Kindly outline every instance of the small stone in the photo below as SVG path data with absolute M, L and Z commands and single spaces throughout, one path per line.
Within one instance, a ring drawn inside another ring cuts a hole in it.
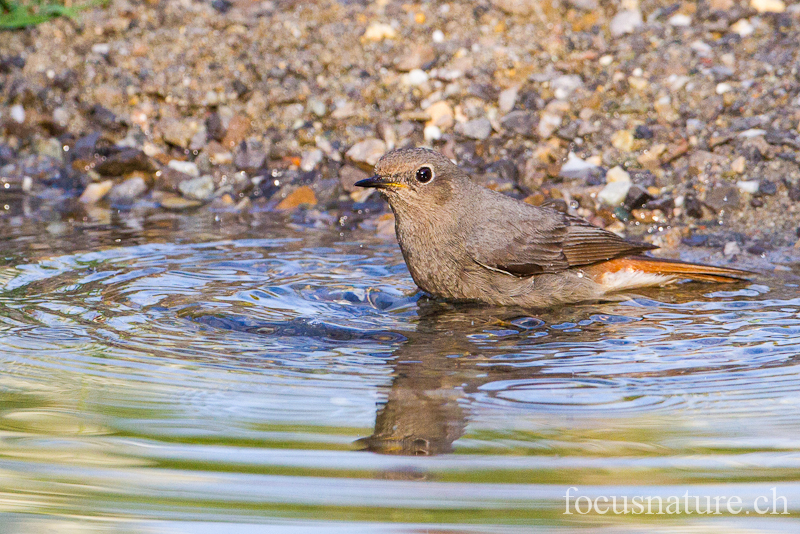
M 363 36 L 365 40 L 374 41 L 380 41 L 386 39 L 392 39 L 396 36 L 396 32 L 393 27 L 386 23 L 372 22 L 367 28 Z
M 9 113 L 10 117 L 16 122 L 22 124 L 25 120 L 26 114 L 24 109 L 22 105 L 17 104 L 10 107 Z
M 97 43 L 92 45 L 91 52 L 100 55 L 108 55 L 110 52 L 110 48 L 109 44 L 105 43 Z
M 622 182 L 631 183 L 631 178 L 629 173 L 619 166 L 615 166 L 615 167 L 609 170 L 606 175 L 606 182 L 609 183 L 618 182 Z
M 599 61 L 598 61 L 600 65 L 605 67 L 609 66 L 613 63 L 614 57 L 611 55 L 606 54 L 600 57 Z
M 148 188 L 144 179 L 141 176 L 137 175 L 129 178 L 118 184 L 114 185 L 108 193 L 108 197 L 109 201 L 115 204 L 122 203 L 127 203 L 144 194 Z
M 640 208 L 653 199 L 653 198 L 645 189 L 638 185 L 632 185 L 628 191 L 622 206 L 627 210 L 632 211 Z
M 219 113 L 213 112 L 206 118 L 205 125 L 208 139 L 220 142 L 224 138 L 226 131 L 221 117 Z
M 614 16 L 609 25 L 609 30 L 612 36 L 617 37 L 627 34 L 633 33 L 637 28 L 643 24 L 643 20 L 641 12 L 638 10 L 622 10 Z
M 625 199 L 632 185 L 630 181 L 615 181 L 607 184 L 598 194 L 597 199 L 611 206 L 619 206 Z
M 567 160 L 561 168 L 558 175 L 563 178 L 568 179 L 575 179 L 586 180 L 594 173 L 600 170 L 598 166 L 583 160 L 572 152 L 569 152 Z
M 723 254 L 727 257 L 733 256 L 741 253 L 741 249 L 736 241 L 729 241 L 725 243 L 723 250 Z
M 724 82 L 717 84 L 717 85 L 715 89 L 716 94 L 721 95 L 730 91 L 733 89 L 732 85 L 728 83 Z
M 573 92 L 583 86 L 583 81 L 579 75 L 564 75 L 558 77 L 551 81 L 551 88 L 553 89 L 555 97 L 560 100 L 566 100 L 571 96 Z
M 307 186 L 302 186 L 297 189 L 288 195 L 277 205 L 276 209 L 281 210 L 293 210 L 301 205 L 314 206 L 317 204 L 317 200 L 313 190 Z
M 504 128 L 529 138 L 534 138 L 537 134 L 538 119 L 535 113 L 527 111 L 513 111 L 505 115 L 501 120 L 501 124 Z
M 143 151 L 136 149 L 126 149 L 105 159 L 96 165 L 95 171 L 102 175 L 109 176 L 121 176 L 132 172 L 139 171 L 149 173 L 155 171 L 155 167 L 149 158 L 145 155 Z
M 344 165 L 339 172 L 339 179 L 341 187 L 348 193 L 356 192 L 363 189 L 354 185 L 357 182 L 363 179 L 369 178 L 370 175 L 366 172 L 352 165 Z
M 755 9 L 759 13 L 783 13 L 786 9 L 785 3 L 781 0 L 751 0 L 750 3 L 751 7 Z
M 432 46 L 426 44 L 424 45 L 416 45 L 403 53 L 395 60 L 394 65 L 395 70 L 402 72 L 409 72 L 418 69 L 423 69 L 430 64 L 436 59 L 436 52 Z
M 611 139 L 611 143 L 614 147 L 623 152 L 630 152 L 633 148 L 634 138 L 633 133 L 629 130 L 619 130 L 612 135 Z
M 257 138 L 250 137 L 236 147 L 234 161 L 237 169 L 254 171 L 262 167 L 266 161 L 267 155 L 267 151 L 262 141 Z
M 110 192 L 114 184 L 113 180 L 107 180 L 100 182 L 92 183 L 88 185 L 79 198 L 80 202 L 89 204 L 93 204 L 101 200 Z
M 196 200 L 190 200 L 174 194 L 162 194 L 158 200 L 160 206 L 165 209 L 173 211 L 181 211 L 198 207 L 203 205 L 203 202 Z
M 637 139 L 646 139 L 644 140 L 652 139 L 654 136 L 652 129 L 645 125 L 638 125 L 634 131 L 634 138 Z
M 500 92 L 498 98 L 498 105 L 500 112 L 506 114 L 512 111 L 516 103 L 518 95 L 519 87 L 515 86 Z
M 548 112 L 543 112 L 540 117 L 539 123 L 537 128 L 537 132 L 541 138 L 545 139 L 550 137 L 562 124 L 562 117 L 561 115 Z
M 420 69 L 412 69 L 405 77 L 406 83 L 412 87 L 421 85 L 429 80 L 429 75 L 424 71 Z
M 432 34 L 432 41 L 435 43 L 443 43 L 445 39 L 445 35 L 442 31 L 437 29 Z
M 194 200 L 204 201 L 210 199 L 215 190 L 213 177 L 209 175 L 205 175 L 200 177 L 191 179 L 180 183 L 178 186 L 180 193 L 186 198 Z
M 668 22 L 671 26 L 678 27 L 686 27 L 691 26 L 692 20 L 690 16 L 683 14 L 679 13 L 669 18 Z
M 718 212 L 722 211 L 728 208 L 737 208 L 740 202 L 739 191 L 736 187 L 727 185 L 721 185 L 711 189 L 706 199 L 705 204 Z
M 734 33 L 738 34 L 742 37 L 748 37 L 754 33 L 755 29 L 751 22 L 747 19 L 741 19 L 736 22 L 730 26 L 730 30 Z
M 322 150 L 318 149 L 308 151 L 304 152 L 301 160 L 300 167 L 302 171 L 309 172 L 313 170 L 323 161 L 324 157 Z
M 199 177 L 200 175 L 199 170 L 197 166 L 194 162 L 183 161 L 177 160 L 170 160 L 167 165 L 169 167 L 175 170 L 190 176 L 195 177 Z
M 527 16 L 536 13 L 536 9 L 541 9 L 539 0 L 491 0 L 492 3 L 509 14 Z
M 353 145 L 345 154 L 346 158 L 362 168 L 366 170 L 370 171 L 387 149 L 385 142 L 379 139 L 373 138 L 368 138 Z
M 743 156 L 738 156 L 731 164 L 731 172 L 738 174 L 742 174 L 746 168 L 746 158 Z
M 771 196 L 777 194 L 777 183 L 767 180 L 761 180 L 759 184 L 758 190 L 758 194 L 766 196 Z
M 165 120 L 161 123 L 160 127 L 164 141 L 172 145 L 182 148 L 188 148 L 193 137 L 199 128 L 199 124 L 194 121 Z
M 238 145 L 246 138 L 251 126 L 251 119 L 245 115 L 239 114 L 232 117 L 224 137 L 221 144 L 227 149 L 232 149 Z
M 447 101 L 439 101 L 427 107 L 425 111 L 430 117 L 430 120 L 427 124 L 435 126 L 445 130 L 452 128 L 454 124 L 454 113 L 453 109 Z
M 489 119 L 484 117 L 457 124 L 455 128 L 456 133 L 472 139 L 481 140 L 488 138 L 490 136 L 492 129 Z
M 308 100 L 306 104 L 306 108 L 317 117 L 324 117 L 327 112 L 327 107 L 324 101 L 313 97 Z
M 438 126 L 431 124 L 424 126 L 423 133 L 424 140 L 430 143 L 431 142 L 436 141 L 441 139 L 443 134 L 441 130 Z

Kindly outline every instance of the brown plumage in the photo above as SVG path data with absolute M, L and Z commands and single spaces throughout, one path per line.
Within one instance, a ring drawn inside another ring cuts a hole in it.
M 477 185 L 461 170 L 441 154 L 427 149 L 416 148 L 392 151 L 383 156 L 375 168 L 376 175 L 355 185 L 378 188 L 395 213 L 397 238 L 412 277 L 419 287 L 434 296 L 456 300 L 476 300 L 501 305 L 542 306 L 602 298 L 609 293 L 644 287 L 662 285 L 682 279 L 716 282 L 729 282 L 747 279 L 749 273 L 740 270 L 645 257 L 640 255 L 656 246 L 629 241 L 584 220 L 547 207 L 535 207 Z

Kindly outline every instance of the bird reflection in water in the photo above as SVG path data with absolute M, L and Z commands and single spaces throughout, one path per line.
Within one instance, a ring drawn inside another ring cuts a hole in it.
M 454 442 L 464 435 L 470 412 L 469 399 L 482 385 L 499 380 L 531 379 L 542 374 L 542 366 L 516 366 L 492 357 L 530 348 L 542 342 L 551 343 L 571 334 L 546 327 L 544 321 L 521 309 L 459 305 L 423 299 L 419 301 L 419 318 L 415 332 L 404 333 L 407 339 L 394 352 L 394 376 L 386 401 L 378 410 L 373 434 L 358 441 L 365 450 L 384 454 L 405 455 L 434 455 L 452 452 Z M 547 313 L 547 323 L 552 324 L 579 321 L 587 316 L 586 307 Z M 601 330 L 608 334 L 607 328 L 594 328 L 593 324 L 581 329 L 581 342 L 599 335 Z M 550 380 L 566 375 L 549 372 L 545 376 Z

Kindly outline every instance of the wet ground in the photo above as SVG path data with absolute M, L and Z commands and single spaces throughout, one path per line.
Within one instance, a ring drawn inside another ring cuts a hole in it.
M 749 532 L 788 532 L 800 525 L 800 400 L 800 305 L 797 263 L 778 273 L 762 271 L 753 282 L 727 286 L 690 284 L 643 293 L 626 302 L 571 306 L 556 311 L 457 306 L 430 301 L 416 292 L 395 243 L 366 230 L 333 230 L 291 217 L 265 214 L 243 222 L 209 214 L 155 214 L 118 221 L 65 224 L 56 220 L 4 219 L 0 276 L 0 517 L 3 532 L 234 532 L 678 532 L 743 529 Z M 566 491 L 585 498 L 604 496 L 741 496 L 744 508 L 740 514 L 698 515 L 564 514 Z M 772 505 L 774 487 L 782 515 L 758 515 L 751 504 Z

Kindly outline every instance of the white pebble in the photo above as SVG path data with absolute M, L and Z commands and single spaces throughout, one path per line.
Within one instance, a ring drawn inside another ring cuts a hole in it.
M 615 166 L 615 167 L 609 170 L 606 175 L 606 183 L 612 183 L 621 182 L 630 184 L 631 181 L 629 173 L 619 166 Z
M 424 139 L 429 142 L 435 141 L 441 139 L 442 135 L 441 129 L 435 125 L 427 125 L 423 131 Z
M 728 83 L 722 82 L 724 83 L 719 83 L 716 87 L 715 91 L 719 95 L 723 94 L 732 90 L 732 86 Z
M 17 104 L 10 108 L 10 115 L 12 119 L 18 123 L 23 123 L 25 120 L 25 111 L 22 105 Z
M 427 73 L 420 69 L 414 69 L 406 75 L 406 81 L 409 86 L 418 86 L 428 81 L 429 77 Z
M 676 14 L 669 19 L 669 24 L 676 27 L 687 27 L 691 25 L 692 21 L 691 17 L 687 15 L 683 14 Z
M 747 37 L 754 33 L 754 27 L 752 23 L 747 19 L 741 19 L 730 26 L 731 31 L 743 37 Z
M 619 206 L 625 199 L 631 186 L 631 182 L 618 181 L 609 183 L 598 193 L 598 199 L 611 206 Z
M 440 29 L 439 31 L 438 29 L 434 31 L 432 35 L 432 39 L 434 43 L 440 43 L 444 42 L 445 38 L 444 34 Z
M 614 59 L 612 55 L 603 55 L 599 60 L 599 64 L 602 66 L 608 66 L 612 64 L 613 60 Z
M 168 162 L 168 167 L 188 175 L 195 177 L 199 177 L 199 170 L 196 164 L 192 162 L 176 160 L 172 160 Z
M 738 188 L 742 191 L 750 194 L 754 194 L 758 191 L 759 187 L 759 180 L 751 180 L 749 181 L 738 181 L 736 184 Z
M 99 43 L 93 45 L 91 49 L 93 53 L 101 55 L 105 55 L 109 54 L 110 50 L 109 44 L 105 43 Z
M 742 253 L 738 244 L 734 241 L 730 241 L 725 243 L 723 253 L 726 256 L 731 256 Z

